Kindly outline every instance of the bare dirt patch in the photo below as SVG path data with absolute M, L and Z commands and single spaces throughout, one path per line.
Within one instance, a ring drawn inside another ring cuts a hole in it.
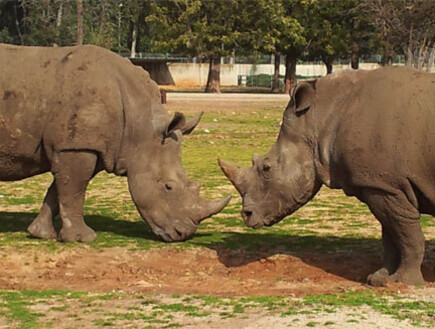
M 286 295 L 297 296 L 320 293 L 339 292 L 364 288 L 365 277 L 381 265 L 380 257 L 367 254 L 300 254 L 296 255 L 280 254 L 263 258 L 259 256 L 254 257 L 238 252 L 209 250 L 205 249 L 181 250 L 171 247 L 142 251 L 133 251 L 123 248 L 109 248 L 98 250 L 87 247 L 47 254 L 41 254 L 36 251 L 21 253 L 11 249 L 2 252 L 0 260 L 0 289 L 28 289 L 32 290 L 63 289 L 82 291 L 105 291 L 144 292 L 176 294 L 209 294 L 227 296 L 260 295 Z M 435 287 L 435 263 L 425 263 L 424 274 L 429 286 Z M 396 285 L 397 290 L 405 288 Z
M 289 96 L 277 95 L 268 95 L 254 94 L 239 95 L 237 96 L 229 94 L 212 95 L 188 94 L 179 94 L 177 98 L 175 95 L 168 94 L 168 100 L 164 107 L 170 111 L 180 111 L 186 114 L 191 115 L 203 111 L 207 111 L 207 113 L 214 113 L 218 114 L 222 112 L 230 113 L 232 112 L 236 113 L 243 112 L 250 113 L 250 111 L 261 111 L 265 109 L 273 109 L 282 112 L 285 108 L 289 100 Z

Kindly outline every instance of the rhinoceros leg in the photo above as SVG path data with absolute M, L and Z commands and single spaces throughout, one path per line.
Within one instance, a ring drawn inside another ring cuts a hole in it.
M 59 206 L 56 187 L 55 181 L 53 181 L 48 190 L 45 197 L 39 214 L 27 229 L 31 236 L 36 238 L 47 239 L 55 239 L 57 235 L 53 226 L 53 219 L 58 215 L 59 211 Z
M 389 274 L 395 273 L 399 267 L 401 258 L 400 256 L 400 252 L 399 248 L 395 245 L 394 237 L 390 234 L 389 230 L 386 226 L 382 225 L 382 239 L 384 251 L 384 266 L 387 270 Z
M 83 217 L 83 210 L 86 188 L 95 171 L 97 160 L 97 155 L 91 152 L 82 151 L 78 152 L 61 152 L 57 157 L 55 164 L 56 164 L 54 172 L 59 201 L 60 216 L 62 221 L 62 228 L 59 234 L 59 240 L 67 242 L 72 242 L 76 241 L 83 242 L 89 242 L 94 240 L 96 236 L 95 232 L 85 224 Z
M 368 282 L 373 285 L 379 286 L 384 285 L 389 282 L 400 282 L 413 285 L 424 285 L 424 280 L 421 271 L 421 266 L 424 255 L 424 237 L 420 225 L 420 213 L 409 201 L 404 195 L 393 195 L 378 191 L 370 190 L 364 194 L 365 200 L 372 212 L 381 223 L 383 227 L 383 242 L 385 249 L 385 266 L 368 277 Z

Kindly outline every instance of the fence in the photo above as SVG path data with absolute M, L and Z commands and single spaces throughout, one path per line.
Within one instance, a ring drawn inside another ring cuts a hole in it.
M 270 64 L 261 64 L 257 65 L 251 64 L 221 64 L 220 78 L 222 86 L 234 86 L 242 84 L 246 80 L 247 85 L 251 83 L 264 86 L 270 86 L 274 69 L 274 65 Z M 168 63 L 169 70 L 173 78 L 176 85 L 185 86 L 204 86 L 207 81 L 209 65 L 205 63 L 196 64 L 192 63 Z M 296 68 L 296 73 L 300 78 L 317 77 L 326 75 L 326 67 L 322 64 L 298 64 Z M 379 64 L 373 63 L 360 63 L 360 69 L 373 69 L 379 67 Z M 349 65 L 337 64 L 333 66 L 334 71 L 338 71 L 349 68 Z M 282 79 L 285 72 L 285 65 L 280 65 L 280 75 Z

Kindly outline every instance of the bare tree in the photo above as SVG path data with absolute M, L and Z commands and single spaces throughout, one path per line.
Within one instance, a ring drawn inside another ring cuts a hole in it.
M 61 26 L 62 22 L 63 6 L 63 2 L 60 2 L 59 5 L 56 18 L 56 27 L 60 28 L 59 27 Z
M 406 65 L 412 67 L 422 70 L 430 70 L 433 63 L 433 51 L 435 39 L 435 1 L 413 0 L 366 0 L 364 3 L 367 11 L 373 16 L 375 24 L 378 28 L 385 53 L 384 54 L 385 61 L 386 63 L 393 53 L 403 53 L 406 58 Z
M 83 19 L 83 0 L 76 0 L 77 21 L 77 25 L 76 44 L 78 45 L 82 45 L 83 43 L 84 36 Z

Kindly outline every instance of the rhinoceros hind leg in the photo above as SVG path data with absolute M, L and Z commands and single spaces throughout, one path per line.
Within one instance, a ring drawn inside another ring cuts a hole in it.
M 48 190 L 45 197 L 39 214 L 27 229 L 31 237 L 43 239 L 56 239 L 57 235 L 53 226 L 53 219 L 58 215 L 59 211 L 57 192 L 54 180 Z
M 69 242 L 89 242 L 95 240 L 96 236 L 95 232 L 85 224 L 83 217 L 83 210 L 86 188 L 91 178 L 93 177 L 97 160 L 97 155 L 91 152 L 83 151 L 73 151 L 69 152 L 61 152 L 58 156 L 54 172 L 58 194 L 60 211 L 60 215 L 62 222 L 62 228 L 58 237 L 60 241 Z
M 424 255 L 424 248 L 425 240 L 420 225 L 420 212 L 409 201 L 405 195 L 399 193 L 394 195 L 377 190 L 369 190 L 364 193 L 365 200 L 372 212 L 381 223 L 383 228 L 383 242 L 385 255 L 384 260 L 384 267 L 374 273 L 368 277 L 368 282 L 373 285 L 378 286 L 382 286 L 390 282 L 399 282 L 411 285 L 423 285 L 425 284 L 421 271 L 421 266 Z

